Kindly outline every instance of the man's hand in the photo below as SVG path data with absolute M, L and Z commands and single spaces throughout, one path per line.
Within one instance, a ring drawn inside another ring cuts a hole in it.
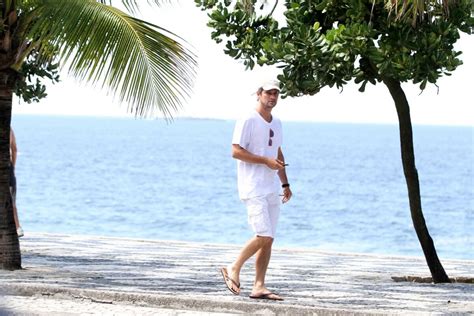
M 283 190 L 283 194 L 282 203 L 286 203 L 287 202 L 291 199 L 292 195 L 292 191 L 291 191 L 290 187 L 285 187 Z
M 284 161 L 277 159 L 275 159 L 267 158 L 265 164 L 271 169 L 276 170 L 280 170 L 286 167 Z

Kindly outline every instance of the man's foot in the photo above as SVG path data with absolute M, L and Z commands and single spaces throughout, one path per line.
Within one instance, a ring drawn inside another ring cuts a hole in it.
M 17 233 L 17 234 L 19 238 L 24 236 L 24 232 L 21 226 L 19 228 L 18 226 Z
M 226 267 L 222 267 L 220 270 L 221 273 L 224 279 L 224 281 L 228 289 L 235 295 L 239 295 L 240 293 L 240 284 L 241 283 L 237 282 L 229 276 L 228 270 Z
M 270 292 L 263 292 L 265 293 L 255 294 L 251 294 L 249 297 L 253 299 L 261 299 L 272 300 L 281 301 L 284 299 L 277 294 Z

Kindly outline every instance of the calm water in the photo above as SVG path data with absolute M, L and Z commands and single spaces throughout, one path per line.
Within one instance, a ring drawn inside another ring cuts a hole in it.
M 26 234 L 30 231 L 81 234 L 242 244 L 252 235 L 246 224 L 246 212 L 237 195 L 235 162 L 230 156 L 230 144 L 234 122 L 214 120 L 177 120 L 170 124 L 160 121 L 110 118 L 58 117 L 16 115 L 13 120 L 20 153 L 17 166 L 19 215 Z M 293 200 L 283 207 L 276 243 L 277 247 L 315 248 L 322 250 L 422 256 L 411 221 L 399 150 L 398 129 L 396 125 L 358 125 L 284 122 L 284 152 L 289 166 L 287 170 L 294 194 Z M 441 258 L 474 259 L 474 155 L 473 128 L 416 126 L 414 131 L 416 156 L 421 185 L 423 209 L 429 229 Z

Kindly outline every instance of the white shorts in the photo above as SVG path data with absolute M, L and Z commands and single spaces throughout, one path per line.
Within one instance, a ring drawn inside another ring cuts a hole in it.
M 255 235 L 265 237 L 270 237 L 274 238 L 275 236 L 278 219 L 280 212 L 280 207 L 281 201 L 279 196 L 276 192 L 268 195 L 251 198 L 243 200 L 247 208 L 248 216 L 248 222 L 255 234 Z

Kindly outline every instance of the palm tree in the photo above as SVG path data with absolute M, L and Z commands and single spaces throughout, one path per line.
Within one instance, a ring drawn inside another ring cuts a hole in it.
M 38 65 L 50 65 L 58 62 L 72 75 L 81 80 L 100 85 L 116 95 L 119 100 L 129 104 L 129 111 L 139 116 L 145 116 L 158 111 L 169 118 L 189 95 L 194 78 L 196 62 L 193 54 L 185 45 L 182 39 L 169 31 L 152 24 L 133 17 L 112 6 L 112 1 L 78 0 L 0 0 L 0 13 L 3 23 L 0 27 L 0 203 L 0 268 L 10 270 L 21 269 L 21 258 L 19 244 L 13 219 L 11 195 L 9 189 L 9 166 L 10 160 L 9 141 L 13 94 L 22 90 L 17 88 L 25 83 L 24 64 L 31 63 Z M 133 14 L 138 7 L 139 1 L 121 0 L 126 8 Z M 148 4 L 159 5 L 167 0 L 147 0 Z

